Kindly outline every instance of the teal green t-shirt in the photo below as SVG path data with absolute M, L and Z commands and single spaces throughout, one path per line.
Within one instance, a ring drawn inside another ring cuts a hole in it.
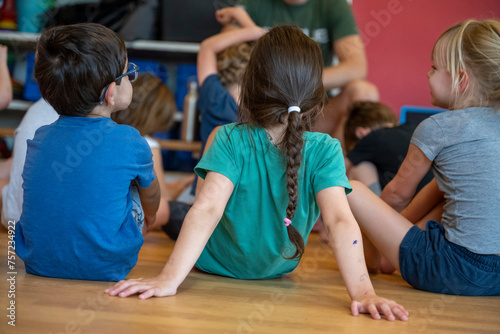
M 334 53 L 333 50 L 333 42 L 350 35 L 357 35 L 358 32 L 353 14 L 350 6 L 346 0 L 309 0 L 305 3 L 300 5 L 291 5 L 286 3 L 282 0 L 242 0 L 239 4 L 246 9 L 249 15 L 257 25 L 267 29 L 280 24 L 294 24 L 300 27 L 306 35 L 310 37 L 318 43 L 322 51 L 325 66 L 331 65 Z
M 224 126 L 218 131 L 213 142 L 194 170 L 200 177 L 205 178 L 208 171 L 213 171 L 228 177 L 234 185 L 234 190 L 228 201 L 223 215 L 196 264 L 197 268 L 210 273 L 242 279 L 262 279 L 282 276 L 294 271 L 299 261 L 283 259 L 282 253 L 288 256 L 294 254 L 295 248 L 288 237 L 284 220 L 288 203 L 288 194 L 286 186 L 286 155 L 271 143 L 263 128 L 232 123 Z M 297 208 L 292 222 L 307 243 L 307 238 L 320 214 L 315 195 L 323 189 L 335 186 L 345 187 L 348 193 L 351 188 L 345 173 L 345 165 L 340 143 L 328 135 L 320 133 L 306 132 L 304 136 L 303 158 L 299 171 L 299 195 Z

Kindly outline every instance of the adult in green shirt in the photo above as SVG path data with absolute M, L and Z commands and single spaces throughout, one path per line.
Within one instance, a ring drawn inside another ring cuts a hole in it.
M 325 90 L 340 89 L 339 93 L 331 97 L 329 102 L 325 108 L 323 117 L 319 117 L 314 129 L 316 131 L 327 133 L 338 139 L 343 143 L 344 131 L 344 125 L 348 115 L 349 106 L 356 101 L 378 101 L 379 97 L 376 86 L 366 81 L 367 69 L 367 62 L 363 42 L 358 32 L 353 14 L 350 6 L 346 0 L 242 0 L 238 3 L 245 9 L 256 24 L 266 29 L 281 24 L 297 24 L 303 32 L 319 44 L 324 58 L 324 66 L 323 81 Z M 335 54 L 339 62 L 332 63 Z

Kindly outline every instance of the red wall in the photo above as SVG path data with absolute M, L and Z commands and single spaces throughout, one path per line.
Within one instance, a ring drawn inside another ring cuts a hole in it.
M 410 105 L 431 106 L 426 74 L 431 67 L 430 56 L 433 45 L 441 33 L 452 25 L 469 18 L 483 19 L 495 17 L 500 20 L 500 0 L 353 0 L 353 8 L 360 33 L 365 43 L 369 66 L 368 80 L 378 85 L 381 97 L 381 102 L 388 104 L 398 114 L 402 105 Z

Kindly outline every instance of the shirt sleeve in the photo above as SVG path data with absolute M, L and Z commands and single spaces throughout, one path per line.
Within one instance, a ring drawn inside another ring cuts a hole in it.
M 346 194 L 350 193 L 352 189 L 348 181 L 345 170 L 345 163 L 340 143 L 335 139 L 330 138 L 330 140 L 326 143 L 319 145 L 322 151 L 315 154 L 318 158 L 315 165 L 317 166 L 315 172 L 313 173 L 312 184 L 315 194 L 324 189 L 335 186 L 340 186 L 345 188 Z
M 216 134 L 214 140 L 195 168 L 195 173 L 202 178 L 205 179 L 207 172 L 212 171 L 219 173 L 229 178 L 234 185 L 236 185 L 240 177 L 240 173 L 241 169 L 239 165 L 239 160 L 237 157 L 235 147 L 237 149 L 238 141 L 231 137 L 231 131 L 235 124 L 230 124 L 220 128 Z
M 140 188 L 145 188 L 149 187 L 155 178 L 153 158 L 150 146 L 149 146 L 147 141 L 142 137 L 138 135 L 137 144 L 137 160 L 136 164 L 137 170 L 137 174 L 136 179 Z
M 222 85 L 217 74 L 212 74 L 205 79 L 198 92 L 198 96 L 197 107 L 200 112 L 201 118 L 200 133 L 203 144 L 204 143 L 214 128 L 218 126 L 230 123 L 235 122 L 237 118 L 237 113 L 238 107 L 235 100 L 226 88 L 222 86 Z
M 412 137 L 411 143 L 417 146 L 426 156 L 429 160 L 433 161 L 439 153 L 445 146 L 445 137 L 444 133 L 442 129 L 436 121 L 431 117 L 421 122 L 416 129 Z
M 333 41 L 352 35 L 357 35 L 358 31 L 353 13 L 351 7 L 346 0 L 328 0 L 330 4 L 330 18 L 331 18 L 329 26 L 332 36 Z

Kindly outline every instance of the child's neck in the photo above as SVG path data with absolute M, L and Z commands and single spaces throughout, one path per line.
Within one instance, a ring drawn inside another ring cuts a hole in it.
M 240 86 L 236 84 L 234 84 L 227 88 L 230 94 L 234 99 L 236 101 L 237 105 L 239 105 L 240 95 Z
M 88 114 L 87 113 L 86 117 L 93 118 L 100 118 L 105 117 L 110 118 L 112 113 L 116 111 L 114 108 L 110 108 L 110 106 L 98 105 Z
M 281 142 L 282 138 L 284 135 L 286 129 L 286 125 L 280 124 L 273 127 L 267 128 L 265 129 L 269 136 L 271 137 L 272 141 L 275 145 Z

